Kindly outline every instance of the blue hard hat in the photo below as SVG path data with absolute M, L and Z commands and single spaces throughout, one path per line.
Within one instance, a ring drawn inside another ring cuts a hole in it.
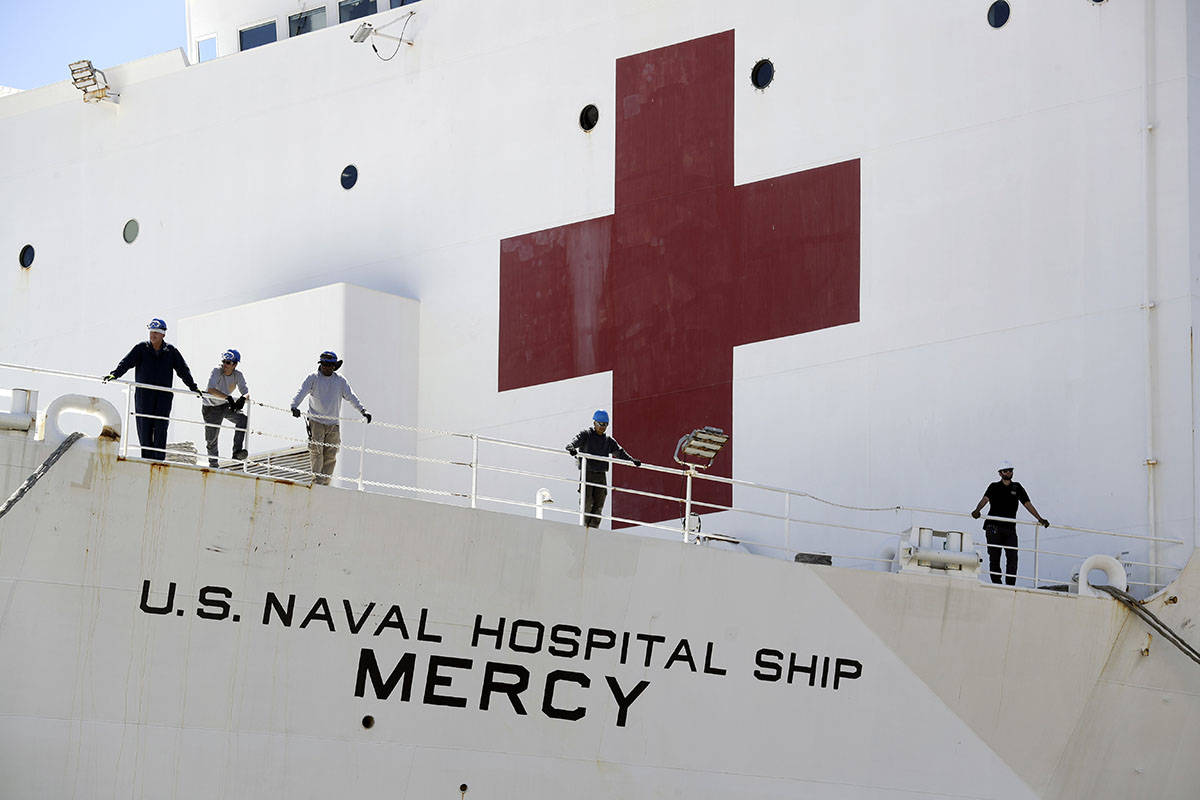
M 154 318 L 147 324 L 147 329 L 151 331 L 158 331 L 165 334 L 167 330 L 167 325 L 162 319 Z
M 320 354 L 318 361 L 318 364 L 327 364 L 331 366 L 334 371 L 338 370 L 343 363 L 333 351 L 325 351 Z
M 239 351 L 231 348 L 222 353 L 221 358 L 222 361 L 231 361 L 235 363 L 240 363 L 241 360 Z
M 601 409 L 596 411 L 593 416 L 593 421 L 602 423 L 607 424 L 609 423 L 609 416 L 607 411 Z

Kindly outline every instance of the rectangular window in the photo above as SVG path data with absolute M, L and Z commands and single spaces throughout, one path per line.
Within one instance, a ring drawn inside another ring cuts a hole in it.
M 322 7 L 289 16 L 289 36 L 292 37 L 324 28 L 326 24 L 326 9 Z
M 240 50 L 244 51 L 267 44 L 275 42 L 277 38 L 276 23 L 272 21 L 238 31 L 239 37 Z
M 217 54 L 217 47 L 216 36 L 211 36 L 197 41 L 198 62 L 205 62 L 215 59 Z
M 339 22 L 345 22 L 376 13 L 377 9 L 376 0 L 342 0 L 339 3 Z
M 418 0 L 390 0 L 390 8 L 395 8 L 413 3 L 418 2 Z

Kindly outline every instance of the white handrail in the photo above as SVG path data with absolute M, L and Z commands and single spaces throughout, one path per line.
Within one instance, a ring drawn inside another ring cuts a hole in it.
M 580 491 L 579 508 L 546 507 L 553 514 L 568 515 L 584 522 L 585 470 L 578 468 L 565 449 L 468 433 L 373 421 L 374 426 L 431 436 L 470 439 L 470 459 L 412 454 L 367 447 L 365 419 L 350 417 L 339 420 L 364 425 L 359 446 L 342 444 L 341 450 L 359 453 L 358 475 L 354 477 L 331 476 L 340 485 L 350 485 L 355 488 L 409 493 L 466 502 L 474 509 L 482 502 L 520 509 L 534 509 L 535 504 L 481 491 L 480 480 L 485 473 L 506 480 L 525 478 L 574 484 Z M 636 467 L 624 459 L 586 455 L 587 460 L 684 478 L 683 497 L 613 485 L 610 491 L 682 504 L 684 529 L 691 510 L 698 508 L 717 513 L 710 519 L 726 527 L 744 517 L 783 527 L 782 545 L 735 530 L 708 531 L 690 539 L 718 538 L 742 542 L 753 549 L 795 554 L 793 524 L 816 529 L 891 538 L 901 537 L 913 525 L 899 525 L 897 530 L 794 516 L 793 498 L 807 499 L 829 507 L 853 512 L 933 515 L 956 519 L 971 518 L 971 513 L 916 506 L 862 506 L 840 503 L 799 490 L 653 464 Z M 469 489 L 409 485 L 368 479 L 366 453 L 414 462 L 469 470 Z M 746 505 L 713 503 L 695 498 L 692 483 L 697 480 L 782 496 L 782 515 Z M 481 442 L 503 451 L 517 451 L 550 458 L 565 469 L 557 474 L 514 466 L 499 458 L 495 464 L 481 462 Z M 133 413 L 129 398 L 135 388 L 191 395 L 192 391 L 114 379 L 127 396 L 127 419 L 154 419 L 204 428 L 209 424 L 200 420 Z M 1182 545 L 1184 540 L 1057 524 L 1050 529 L 1056 534 L 1076 533 L 1131 540 Z M 1073 554 L 1041 547 L 1041 529 L 1036 527 L 1034 548 L 1001 548 L 1034 553 L 1034 586 L 1040 583 L 1041 556 L 1059 559 L 1078 559 L 1095 551 Z M 601 520 L 646 531 L 664 531 L 678 536 L 681 532 L 680 520 L 646 522 L 600 513 Z M 103 380 L 93 375 L 0 362 L 0 368 L 96 383 Z M 312 472 L 259 461 L 222 459 L 244 470 L 252 464 L 279 474 L 296 476 L 287 480 L 306 481 Z M 267 432 L 247 424 L 244 428 L 234 427 L 235 431 L 276 442 L 310 445 L 308 439 Z M 850 552 L 832 555 L 844 561 L 887 562 L 891 560 Z M 1124 561 L 1132 566 L 1179 571 L 1178 567 L 1150 561 Z M 982 519 L 1035 527 L 1036 521 L 989 516 Z M 253 405 L 282 414 L 290 413 L 290 409 L 254 400 Z M 193 452 L 166 450 L 170 455 L 194 456 L 202 462 L 207 455 L 198 448 Z M 981 552 L 987 545 L 976 541 L 975 548 Z M 981 569 L 980 574 L 986 580 L 989 571 Z M 1152 585 L 1130 580 L 1134 585 Z M 132 437 L 125 436 L 125 448 Z M 1058 541 L 1071 537 L 1059 535 Z

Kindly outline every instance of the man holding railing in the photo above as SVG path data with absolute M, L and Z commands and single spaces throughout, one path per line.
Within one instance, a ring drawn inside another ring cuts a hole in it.
M 586 463 L 584 469 L 584 527 L 599 528 L 602 511 L 607 494 L 609 462 L 605 460 L 579 458 L 580 453 L 592 456 L 615 457 L 632 462 L 636 466 L 641 466 L 641 461 L 632 457 L 613 439 L 606 434 L 609 421 L 608 412 L 599 409 L 593 414 L 593 427 L 580 431 L 565 448 L 569 454 Z
M 309 437 L 309 447 L 314 483 L 328 485 L 334 470 L 340 439 L 339 417 L 342 398 L 348 400 L 362 415 L 369 425 L 372 418 L 343 377 L 334 374 L 343 363 L 333 351 L 324 351 L 319 356 L 317 372 L 308 376 L 291 402 L 291 413 L 298 418 L 302 415 L 298 407 L 304 397 L 309 396 L 307 428 Z
M 988 516 L 1015 519 L 1019 502 L 1031 513 L 1040 525 L 1049 528 L 1050 522 L 1041 516 L 1033 505 L 1021 484 L 1012 480 L 1014 468 L 1011 462 L 1005 461 L 1000 464 L 998 471 L 1001 479 L 990 484 L 971 515 L 975 519 L 980 518 L 980 511 L 990 503 L 991 507 Z M 1018 556 L 1018 541 L 1015 522 L 1006 522 L 988 518 L 983 525 L 987 540 L 991 581 L 996 584 L 1001 583 L 1000 564 L 1001 552 L 1005 552 L 1005 583 L 1010 586 L 1015 585 Z
M 249 456 L 244 446 L 249 417 L 241 411 L 248 398 L 248 389 L 244 376 L 238 368 L 240 361 L 240 351 L 231 348 L 222 354 L 220 365 L 212 370 L 201 410 L 205 425 L 205 437 L 210 469 L 218 467 L 218 437 L 223 420 L 228 419 L 235 424 L 232 456 L 234 460 L 243 461 Z M 236 401 L 232 395 L 235 390 L 241 391 Z
M 162 319 L 154 318 L 147 326 L 149 340 L 138 343 L 103 380 L 107 382 L 120 377 L 133 366 L 137 383 L 164 387 L 165 391 L 138 386 L 135 392 L 136 425 L 144 459 L 165 460 L 169 420 L 174 396 L 172 392 L 173 374 L 177 374 L 188 388 L 202 398 L 203 396 L 193 378 L 182 354 L 172 345 L 165 343 L 166 325 Z

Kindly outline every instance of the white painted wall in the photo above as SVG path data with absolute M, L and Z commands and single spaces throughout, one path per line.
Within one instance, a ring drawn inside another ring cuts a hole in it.
M 182 319 L 178 342 L 201 388 L 227 348 L 238 348 L 243 358 L 241 367 L 253 399 L 276 408 L 252 407 L 250 427 L 254 432 L 247 444 L 252 453 L 304 445 L 305 427 L 286 411 L 304 379 L 316 370 L 317 357 L 325 350 L 333 350 L 345 362 L 340 372 L 379 424 L 366 430 L 368 448 L 408 454 L 415 451 L 416 433 L 386 428 L 385 424 L 417 425 L 419 304 L 414 300 L 341 283 Z M 416 479 L 416 464 L 369 454 L 363 465 L 366 479 L 411 485 Z M 361 446 L 363 432 L 356 409 L 344 402 L 342 416 L 352 421 L 342 423 L 343 445 Z M 337 474 L 355 479 L 359 471 L 359 455 L 343 449 L 337 464 Z M 228 456 L 232 434 L 226 430 L 220 443 L 221 453 Z M 203 437 L 199 425 L 187 435 Z M 182 436 L 178 425 L 173 439 Z M 307 409 L 307 399 L 301 402 L 302 411 Z M 197 438 L 199 451 L 204 439 Z
M 988 28 L 985 4 L 758 2 L 475 3 L 423 0 L 408 31 L 418 43 L 386 63 L 337 28 L 126 84 L 119 109 L 86 106 L 59 85 L 0 100 L 0 246 L 9 266 L 0 273 L 0 358 L 102 374 L 123 354 L 148 316 L 191 317 L 341 281 L 420 301 L 419 422 L 427 428 L 474 431 L 558 447 L 611 398 L 611 375 L 598 375 L 497 394 L 497 254 L 503 237 L 612 213 L 614 59 L 719 30 L 736 29 L 737 64 L 746 73 L 760 56 L 775 59 L 778 78 L 765 93 L 737 80 L 735 175 L 744 182 L 855 157 L 863 160 L 861 323 L 739 348 L 735 355 L 735 477 L 803 488 L 838 501 L 874 506 L 908 504 L 970 510 L 1004 457 L 1051 521 L 1145 533 L 1153 516 L 1159 534 L 1186 541 L 1163 555 L 1181 565 L 1195 539 L 1194 266 L 1188 117 L 1195 24 L 1183 2 L 1156 2 L 1149 74 L 1144 6 L 1132 3 L 1019 4 L 1005 29 Z M 423 455 L 462 457 L 462 444 L 431 437 L 420 442 Z M 587 102 L 601 107 L 601 126 L 583 135 L 575 120 Z M 12 262 L 25 242 L 38 247 L 34 269 L 23 272 Z M 1153 354 L 1148 368 L 1145 313 L 1148 252 Z M 143 224 L 136 244 L 121 242 L 121 226 L 132 216 Z M 347 193 L 337 179 L 351 162 L 359 168 L 359 185 Z M 1158 460 L 1152 516 L 1145 460 Z M 773 543 L 777 534 L 747 523 L 744 532 Z M 418 472 L 432 484 L 444 470 L 433 465 Z M 817 551 L 827 543 L 816 537 L 792 545 Z M 1146 137 L 1147 85 L 1155 133 Z M 570 474 L 565 457 L 548 468 Z
M 234 54 L 240 51 L 239 31 L 265 23 L 275 22 L 277 41 L 287 40 L 289 32 L 289 18 L 302 12 L 325 8 L 326 25 L 331 27 L 340 24 L 339 0 L 324 2 L 308 0 L 215 0 L 187 0 L 188 54 L 193 63 L 198 62 L 198 41 L 216 36 L 218 57 Z M 347 35 L 363 22 L 369 22 L 376 28 L 402 12 L 380 16 L 390 11 L 390 0 L 376 0 L 377 13 L 354 21 L 343 33 Z M 404 15 L 413 9 L 403 8 Z

